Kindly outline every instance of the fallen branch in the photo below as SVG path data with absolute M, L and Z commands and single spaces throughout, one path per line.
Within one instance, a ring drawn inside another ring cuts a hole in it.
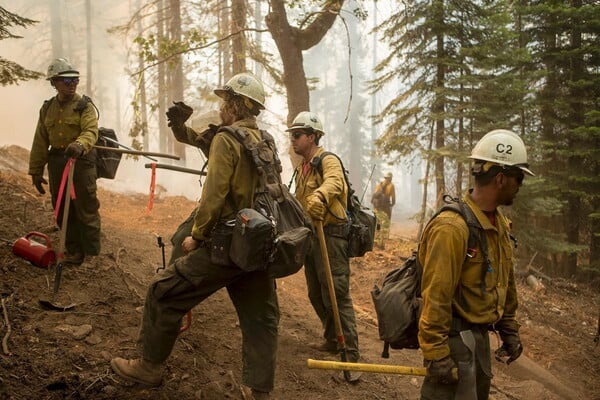
M 5 322 L 7 329 L 7 331 L 4 337 L 3 336 L 2 345 L 3 351 L 5 355 L 11 355 L 11 354 L 8 348 L 8 340 L 11 334 L 12 330 L 5 303 L 5 299 L 3 298 L 2 297 L 1 302 Z

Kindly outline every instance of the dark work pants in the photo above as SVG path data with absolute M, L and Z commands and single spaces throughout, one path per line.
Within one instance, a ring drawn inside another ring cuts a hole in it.
M 458 332 L 451 330 L 449 334 L 449 345 L 452 359 L 458 364 L 459 361 L 468 361 L 475 357 L 476 367 L 476 382 L 477 396 L 478 400 L 488 400 L 492 377 L 491 366 L 490 346 L 488 332 L 486 326 L 472 329 L 476 343 L 475 355 L 472 355 L 469 349 L 464 345 Z M 426 376 L 421 389 L 421 400 L 455 400 L 455 393 L 457 388 L 457 384 L 446 385 L 433 383 Z
M 65 245 L 66 251 L 71 254 L 80 253 L 94 256 L 100 254 L 100 239 L 101 223 L 99 211 L 100 204 L 97 195 L 96 179 L 97 175 L 95 162 L 93 160 L 95 154 L 89 154 L 75 161 L 74 167 L 73 184 L 75 190 L 76 198 L 71 200 L 66 230 L 66 241 Z M 48 161 L 49 186 L 51 194 L 53 208 L 56 207 L 57 199 L 64 168 L 68 160 L 63 152 L 51 151 Z M 62 225 L 62 218 L 65 201 L 65 197 L 63 197 L 57 221 L 58 225 Z M 66 181 L 63 196 L 67 193 L 67 186 Z
M 326 244 L 332 271 L 335 293 L 345 342 L 348 361 L 355 362 L 359 361 L 358 337 L 352 299 L 350 295 L 350 270 L 348 254 L 348 240 L 331 236 L 326 234 Z M 305 273 L 307 284 L 309 300 L 322 323 L 324 330 L 323 337 L 328 341 L 337 342 L 337 336 L 335 330 L 334 318 L 328 288 L 320 246 L 318 241 L 315 237 L 311 251 L 305 261 Z
M 139 340 L 142 346 L 143 358 L 154 363 L 162 363 L 168 358 L 176 341 L 181 324 L 182 317 L 191 309 L 221 288 L 226 287 L 237 313 L 242 333 L 242 359 L 243 363 L 242 382 L 253 389 L 268 392 L 273 389 L 276 363 L 277 342 L 279 311 L 274 281 L 264 271 L 246 272 L 235 266 L 220 266 L 211 264 L 209 250 L 205 247 L 201 247 L 181 257 L 176 259 L 148 289 Z

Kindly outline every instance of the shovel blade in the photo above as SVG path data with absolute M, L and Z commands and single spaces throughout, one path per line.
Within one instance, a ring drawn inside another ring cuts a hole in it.
M 77 305 L 74 303 L 67 305 L 61 305 L 57 304 L 50 300 L 41 299 L 40 298 L 39 303 L 42 308 L 46 310 L 50 310 L 62 312 L 67 311 L 74 308 Z

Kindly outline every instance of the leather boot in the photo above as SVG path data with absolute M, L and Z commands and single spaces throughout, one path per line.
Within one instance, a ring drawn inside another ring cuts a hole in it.
M 332 354 L 336 354 L 338 353 L 337 342 L 333 341 L 325 340 L 322 342 L 315 343 L 311 343 L 310 342 L 309 347 L 319 351 L 328 353 Z
M 84 254 L 80 253 L 68 253 L 64 255 L 63 263 L 77 266 L 82 264 L 85 258 Z
M 162 364 L 157 364 L 141 359 L 129 360 L 117 357 L 112 359 L 110 363 L 111 367 L 115 373 L 124 379 L 149 386 L 159 386 L 162 381 Z
M 245 385 L 241 385 L 241 389 L 242 397 L 243 400 L 267 400 L 271 398 L 269 392 L 264 392 L 258 391 L 249 387 Z

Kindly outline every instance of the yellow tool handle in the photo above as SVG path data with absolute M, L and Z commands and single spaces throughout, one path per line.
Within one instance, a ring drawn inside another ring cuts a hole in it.
M 393 365 L 374 364 L 328 361 L 309 359 L 307 361 L 308 368 L 315 369 L 321 369 L 344 370 L 365 372 L 380 373 L 421 376 L 426 376 L 426 368 L 422 367 L 413 367 Z

